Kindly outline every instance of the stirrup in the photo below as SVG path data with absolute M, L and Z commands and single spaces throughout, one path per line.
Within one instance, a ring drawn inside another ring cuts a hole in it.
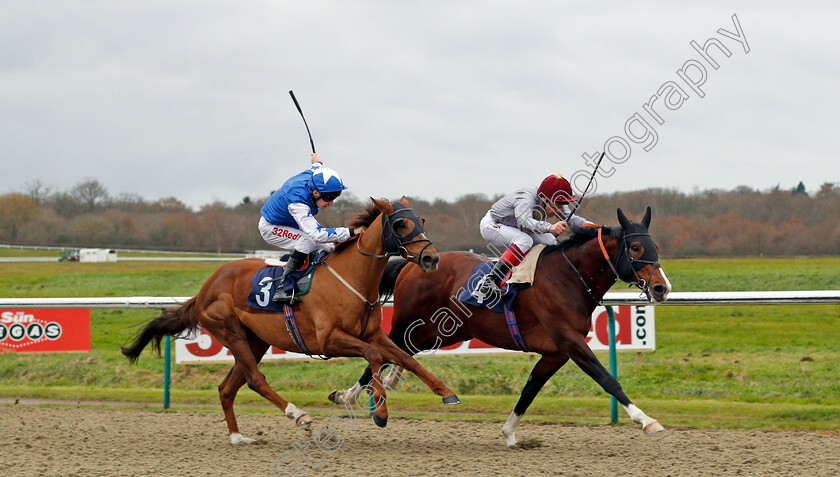
M 303 255 L 303 257 L 294 258 L 299 252 L 295 251 L 286 263 L 282 276 L 274 280 L 279 281 L 278 287 L 272 299 L 273 302 L 285 303 L 287 302 L 291 305 L 297 302 L 301 301 L 301 299 L 295 296 L 296 283 L 287 293 L 282 289 L 288 275 L 297 271 L 303 266 L 307 265 L 309 260 L 309 255 Z
M 491 274 L 487 274 L 482 279 L 479 285 L 471 294 L 476 300 L 478 304 L 483 304 L 484 301 L 495 294 L 500 294 L 501 290 L 495 283 Z
M 273 302 L 283 303 L 287 303 L 290 305 L 303 301 L 301 297 L 295 295 L 295 290 L 293 287 L 288 294 L 281 289 L 278 289 L 275 293 L 272 299 Z

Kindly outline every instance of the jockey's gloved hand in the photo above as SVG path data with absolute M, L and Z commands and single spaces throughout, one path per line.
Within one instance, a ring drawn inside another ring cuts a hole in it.
M 565 221 L 560 221 L 551 225 L 549 232 L 558 236 L 560 235 L 567 229 L 568 225 Z

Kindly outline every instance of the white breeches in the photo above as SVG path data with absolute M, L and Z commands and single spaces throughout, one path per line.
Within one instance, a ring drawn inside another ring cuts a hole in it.
M 335 248 L 335 244 L 331 243 L 317 243 L 298 229 L 292 227 L 275 225 L 268 222 L 265 218 L 261 217 L 258 227 L 261 235 L 267 243 L 279 248 L 287 250 L 295 250 L 307 254 L 317 250 L 325 250 L 331 253 Z
M 540 244 L 553 245 L 557 243 L 556 238 L 553 234 L 549 233 L 543 234 L 537 234 L 521 230 L 517 228 L 495 222 L 489 212 L 480 220 L 480 231 L 483 238 L 493 245 L 499 247 L 504 247 L 500 250 L 503 251 L 512 245 L 516 244 L 524 255 L 535 243 Z

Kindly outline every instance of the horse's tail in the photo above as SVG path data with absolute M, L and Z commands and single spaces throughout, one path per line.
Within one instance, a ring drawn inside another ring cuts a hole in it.
M 131 345 L 122 347 L 121 351 L 132 363 L 136 362 L 144 348 L 152 341 L 155 352 L 160 356 L 161 347 L 160 343 L 165 336 L 169 335 L 173 336 L 196 329 L 198 325 L 195 309 L 196 297 L 194 297 L 179 307 L 164 310 L 160 316 L 152 320 L 140 331 L 136 334 Z
M 393 295 L 394 290 L 397 278 L 404 267 L 410 262 L 402 258 L 393 259 L 388 262 L 379 286 L 379 292 L 380 296 L 389 296 Z

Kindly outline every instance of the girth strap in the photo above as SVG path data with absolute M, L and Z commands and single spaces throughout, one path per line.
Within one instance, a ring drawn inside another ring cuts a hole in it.
M 517 323 L 514 311 L 505 304 L 503 307 L 507 326 L 508 325 L 510 333 L 518 349 L 524 352 L 528 352 L 529 351 L 526 346 Z
M 284 313 L 287 330 L 289 333 L 293 341 L 298 346 L 299 350 L 307 355 L 311 358 L 326 360 L 330 359 L 329 357 L 321 355 L 315 355 L 310 352 L 304 341 L 302 336 L 299 331 L 294 314 L 293 309 L 289 304 L 284 304 Z

